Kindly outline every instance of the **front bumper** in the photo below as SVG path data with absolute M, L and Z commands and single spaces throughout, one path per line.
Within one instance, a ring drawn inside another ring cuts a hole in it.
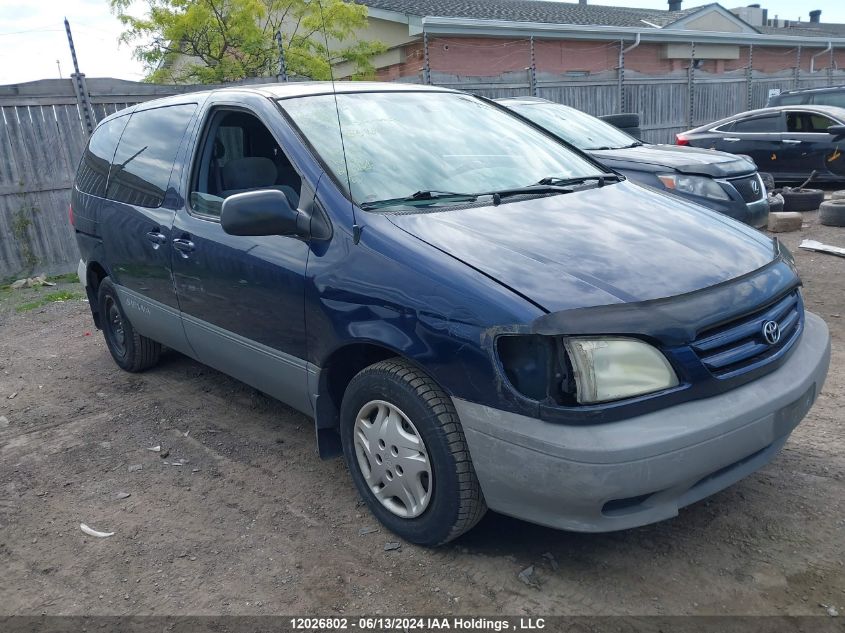
M 689 200 L 735 219 L 756 228 L 765 227 L 768 223 L 769 207 L 768 200 L 765 196 L 759 200 L 748 203 L 741 199 L 737 193 L 737 200 L 718 200 L 696 196 L 689 196 L 685 194 L 677 194 Z
M 768 463 L 785 443 L 789 435 L 811 407 L 824 382 L 830 361 L 830 341 L 827 326 L 817 315 L 806 313 L 805 329 L 787 361 L 776 370 L 759 379 L 718 396 L 685 403 L 623 421 L 579 426 L 550 423 L 453 398 L 464 431 L 469 449 L 488 506 L 493 510 L 546 526 L 576 531 L 597 532 L 627 529 L 676 516 L 679 509 L 727 487 Z

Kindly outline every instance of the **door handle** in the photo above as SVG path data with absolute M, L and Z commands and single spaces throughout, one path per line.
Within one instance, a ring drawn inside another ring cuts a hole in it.
M 742 140 L 738 137 L 724 137 L 722 140 L 729 142 L 736 142 Z
M 782 139 L 781 143 L 788 144 L 799 144 L 803 141 L 800 140 L 790 139 Z
M 157 229 L 154 229 L 146 234 L 147 238 L 153 243 L 153 248 L 156 249 L 160 246 L 166 243 L 167 237 L 163 234 Z
M 173 246 L 180 254 L 184 258 L 188 258 L 190 253 L 195 250 L 195 246 L 193 242 L 188 238 L 183 237 L 181 238 L 176 238 L 172 240 Z

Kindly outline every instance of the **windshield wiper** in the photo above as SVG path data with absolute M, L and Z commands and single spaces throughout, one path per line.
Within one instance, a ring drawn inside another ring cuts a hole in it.
M 597 181 L 599 186 L 603 186 L 608 181 L 617 181 L 621 180 L 619 175 L 612 173 L 602 173 L 588 176 L 566 178 L 551 176 L 539 180 L 535 185 L 554 185 L 560 187 L 565 187 L 573 185 L 580 184 L 593 180 Z
M 478 198 L 478 194 L 430 190 L 420 190 L 408 196 L 391 199 L 380 200 L 362 203 L 359 207 L 365 210 L 417 202 L 449 200 L 464 201 L 473 201 Z
M 611 173 L 603 173 L 589 176 L 566 178 L 552 176 L 544 178 L 532 185 L 485 192 L 476 195 L 480 196 L 492 196 L 494 205 L 498 205 L 501 198 L 520 195 L 541 195 L 570 193 L 575 190 L 571 186 L 590 181 L 598 181 L 598 186 L 603 186 L 607 180 L 621 180 L 619 175 Z

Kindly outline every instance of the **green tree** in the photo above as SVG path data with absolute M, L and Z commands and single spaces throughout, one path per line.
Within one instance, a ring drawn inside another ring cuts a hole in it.
M 222 83 L 251 77 L 276 75 L 278 70 L 278 48 L 273 35 L 281 30 L 288 74 L 323 80 L 331 78 L 331 65 L 347 61 L 354 65 L 356 78 L 373 74 L 372 57 L 386 49 L 381 43 L 355 40 L 355 31 L 367 24 L 367 7 L 343 0 L 144 0 L 147 10 L 141 18 L 129 13 L 136 3 L 132 0 L 108 0 L 112 10 L 126 27 L 121 37 L 122 42 L 135 45 L 135 56 L 144 63 L 148 71 L 147 81 L 156 82 Z

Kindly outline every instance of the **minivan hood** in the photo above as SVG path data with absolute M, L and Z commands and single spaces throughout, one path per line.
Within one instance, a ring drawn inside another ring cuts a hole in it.
M 429 212 L 384 214 L 394 225 L 486 274 L 550 312 L 573 308 L 657 299 L 692 292 L 744 275 L 771 262 L 775 252 L 772 241 L 757 231 L 703 207 L 627 182 L 577 192 L 481 207 L 451 208 Z
M 665 168 L 668 173 L 675 171 L 686 174 L 703 175 L 715 178 L 725 178 L 748 174 L 757 170 L 756 166 L 746 159 L 729 153 L 700 148 L 666 145 L 643 145 L 635 147 L 606 150 L 592 150 L 588 152 L 601 162 L 605 160 L 612 168 L 617 161 L 624 161 L 636 169 L 636 164 L 646 164 L 656 169 Z

